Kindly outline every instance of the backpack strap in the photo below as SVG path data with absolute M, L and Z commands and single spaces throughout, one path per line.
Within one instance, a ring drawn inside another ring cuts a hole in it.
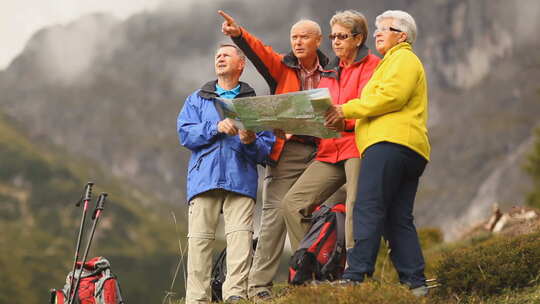
M 337 253 L 341 253 L 342 249 L 343 251 L 345 247 L 345 216 L 344 214 L 340 212 L 336 212 L 337 230 L 337 238 L 336 247 L 334 251 L 334 253 L 338 251 L 340 251 Z
M 123 298 L 122 300 L 121 292 L 119 284 L 115 275 L 111 272 L 109 267 L 103 270 L 102 276 L 95 282 L 94 298 L 100 303 L 108 304 L 111 303 L 107 301 L 105 293 L 105 285 L 108 280 L 114 280 L 114 285 L 116 300 L 116 302 L 110 304 L 120 304 L 124 303 Z
M 212 301 L 218 302 L 222 300 L 222 286 L 225 280 L 226 274 L 226 264 L 227 248 L 225 247 L 221 252 L 215 262 L 212 268 L 211 275 L 211 281 L 210 281 Z

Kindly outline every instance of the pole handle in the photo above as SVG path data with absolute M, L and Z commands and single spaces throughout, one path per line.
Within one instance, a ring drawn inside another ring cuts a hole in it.
M 92 218 L 93 220 L 97 218 L 104 209 L 105 202 L 108 195 L 107 193 L 101 193 L 98 198 L 98 200 L 96 204 L 96 207 L 93 214 Z
M 92 188 L 94 184 L 93 182 L 87 182 L 87 183 L 84 188 L 84 194 L 76 204 L 77 207 L 79 207 L 83 201 L 87 202 L 91 200 L 92 190 Z
M 84 200 L 90 200 L 91 198 L 92 190 L 93 184 L 94 186 L 93 182 L 88 182 L 85 187 L 85 192 L 83 201 Z

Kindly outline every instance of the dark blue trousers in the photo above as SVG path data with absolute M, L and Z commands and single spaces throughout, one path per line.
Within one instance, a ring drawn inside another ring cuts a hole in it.
M 387 142 L 381 142 L 371 146 L 365 150 L 362 160 L 358 185 L 358 191 L 353 213 L 353 227 L 355 242 L 355 246 L 348 251 L 347 259 L 348 265 L 343 277 L 350 280 L 363 281 L 364 277 L 373 274 L 382 235 L 388 241 L 391 250 L 390 257 L 399 275 L 400 282 L 414 288 L 425 284 L 424 269 L 425 265 L 416 230 L 413 220 L 413 207 L 419 181 L 427 163 L 426 159 L 414 151 L 404 146 Z

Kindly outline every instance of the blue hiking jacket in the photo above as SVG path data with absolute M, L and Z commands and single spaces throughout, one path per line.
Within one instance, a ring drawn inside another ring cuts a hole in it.
M 231 136 L 218 132 L 217 125 L 222 119 L 215 105 L 217 95 L 215 91 L 216 81 L 211 81 L 188 97 L 185 102 L 177 120 L 177 131 L 181 145 L 192 151 L 188 167 L 187 190 L 187 200 L 188 204 L 196 195 L 215 189 L 222 189 L 230 191 L 256 199 L 258 181 L 257 164 L 266 165 L 267 157 L 275 140 L 273 133 L 267 131 L 257 133 L 257 139 L 249 145 L 242 144 L 238 136 Z M 247 84 L 240 81 L 240 92 L 236 98 L 254 96 L 256 92 Z

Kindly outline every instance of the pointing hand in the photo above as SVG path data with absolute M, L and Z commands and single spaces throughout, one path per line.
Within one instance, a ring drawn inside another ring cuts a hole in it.
M 241 29 L 240 27 L 230 15 L 221 10 L 218 10 L 218 14 L 222 16 L 225 20 L 222 24 L 222 31 L 224 34 L 233 38 L 238 37 L 241 35 Z

